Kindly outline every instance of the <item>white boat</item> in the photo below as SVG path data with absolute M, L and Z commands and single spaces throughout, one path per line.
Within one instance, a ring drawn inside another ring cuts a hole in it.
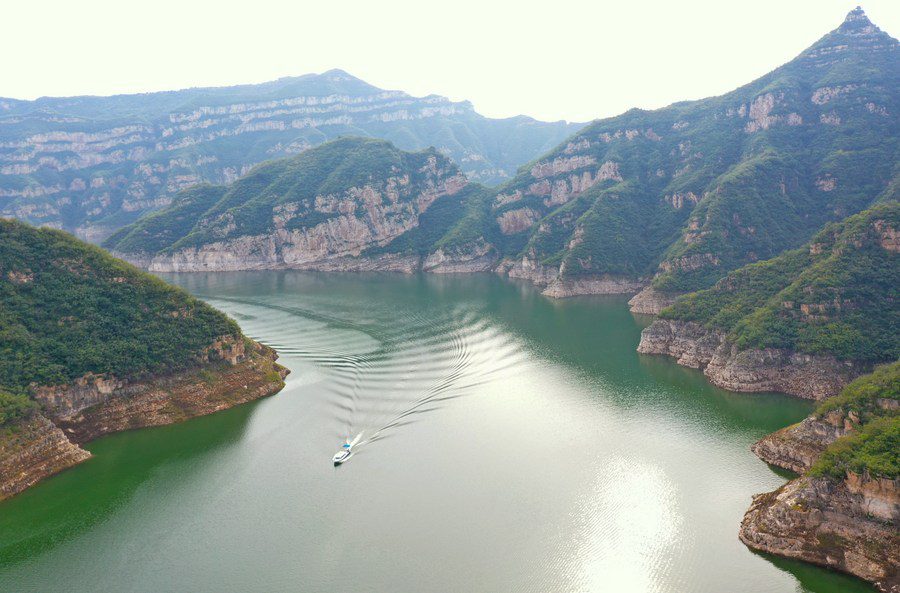
M 335 466 L 339 465 L 346 461 L 352 454 L 352 447 L 350 443 L 345 443 L 337 453 L 333 457 L 333 462 Z
M 353 440 L 349 440 L 343 444 L 341 448 L 333 457 L 333 462 L 335 466 L 339 465 L 348 460 L 353 453 L 353 447 L 362 440 L 363 433 L 359 433 Z

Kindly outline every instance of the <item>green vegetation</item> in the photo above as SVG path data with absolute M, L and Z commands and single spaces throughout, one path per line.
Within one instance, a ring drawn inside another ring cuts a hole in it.
M 261 84 L 106 97 L 42 98 L 36 101 L 2 100 L 0 143 L 18 146 L 34 135 L 92 134 L 124 140 L 126 158 L 80 168 L 58 168 L 39 162 L 60 154 L 52 150 L 35 153 L 26 164 L 35 168 L 27 173 L 3 176 L 3 190 L 61 187 L 72 201 L 56 203 L 63 194 L 34 195 L 31 191 L 20 197 L 4 198 L 4 213 L 15 213 L 34 223 L 52 223 L 69 229 L 90 226 L 116 230 L 137 220 L 136 202 L 152 203 L 192 179 L 207 183 L 219 183 L 253 165 L 346 136 L 382 138 L 409 152 L 435 146 L 455 160 L 473 180 L 493 184 L 506 180 L 521 164 L 548 150 L 582 127 L 582 123 L 543 122 L 527 117 L 492 119 L 477 114 L 469 103 L 446 103 L 435 97 L 423 98 L 385 96 L 384 91 L 338 70 L 321 74 L 287 78 Z M 347 101 L 329 101 L 327 113 L 316 107 L 322 97 L 347 96 Z M 229 110 L 238 106 L 241 115 L 254 114 L 254 120 L 243 122 Z M 22 164 L 18 159 L 3 164 Z
M 900 354 L 900 256 L 889 242 L 900 227 L 900 202 L 887 202 L 829 226 L 817 235 L 805 249 L 787 252 L 771 260 L 745 266 L 722 279 L 713 288 L 686 295 L 660 314 L 661 318 L 697 322 L 709 327 L 726 331 L 730 340 L 742 348 L 781 348 L 817 354 L 830 354 L 841 359 L 877 362 L 896 360 Z
M 12 220 L 0 220 L 0 386 L 16 394 L 25 393 L 33 384 L 46 385 L 62 384 L 89 373 L 114 375 L 119 378 L 133 378 L 185 369 L 197 364 L 194 357 L 221 335 L 241 336 L 238 326 L 223 314 L 184 292 L 111 256 L 99 248 L 88 245 L 61 231 L 34 228 Z M 20 397 L 4 397 L 4 408 L 19 410 Z
M 828 476 L 841 479 L 849 471 L 859 474 L 865 473 L 871 476 L 895 479 L 900 476 L 900 416 L 895 415 L 874 420 L 852 434 L 837 440 L 824 452 L 810 470 L 810 475 L 819 477 Z
M 732 270 L 798 248 L 824 226 L 878 203 L 898 199 L 900 138 L 897 120 L 884 114 L 900 112 L 900 98 L 893 90 L 900 80 L 900 44 L 864 19 L 848 21 L 789 63 L 724 96 L 675 104 L 655 111 L 632 110 L 617 117 L 596 121 L 549 153 L 521 169 L 517 176 L 498 190 L 504 196 L 521 192 L 521 199 L 494 207 L 492 217 L 527 205 L 543 217 L 529 230 L 497 240 L 498 250 L 510 257 L 527 255 L 545 264 L 564 264 L 566 276 L 609 274 L 654 278 L 654 288 L 664 292 L 688 292 L 709 287 Z M 547 191 L 571 188 L 573 182 L 595 174 L 604 164 L 620 176 L 598 183 L 565 202 L 547 199 Z M 820 334 L 814 347 L 834 347 Z M 563 165 L 558 173 L 547 173 L 551 163 Z M 531 166 L 545 164 L 536 176 Z M 840 61 L 834 58 L 833 48 L 840 48 Z
M 876 418 L 898 413 L 889 407 L 880 403 L 884 400 L 900 400 L 900 361 L 880 366 L 872 373 L 859 378 L 845 387 L 839 395 L 828 399 L 821 403 L 815 411 L 815 415 L 820 418 L 832 411 L 839 410 L 846 412 L 854 412 L 864 424 Z
M 900 398 L 900 361 L 876 368 L 874 372 L 859 378 L 845 387 L 840 394 L 823 402 L 814 413 L 818 418 L 835 410 L 856 414 L 861 426 L 850 434 L 837 440 L 826 449 L 810 470 L 810 475 L 820 477 L 827 476 L 839 479 L 844 477 L 848 471 L 878 477 L 900 479 Z
M 25 395 L 20 393 L 15 394 L 0 388 L 0 428 L 14 423 L 31 415 L 37 408 L 37 404 L 31 400 Z
M 435 180 L 458 174 L 458 168 L 448 159 L 432 148 L 413 153 L 401 151 L 386 141 L 363 138 L 347 137 L 323 144 L 294 157 L 267 162 L 255 168 L 228 187 L 203 186 L 183 191 L 173 204 L 157 213 L 146 216 L 110 237 L 103 246 L 115 251 L 136 254 L 168 253 L 213 242 L 242 236 L 268 234 L 276 228 L 291 230 L 312 227 L 341 214 L 338 202 L 352 199 L 354 208 L 363 210 L 366 206 L 364 197 L 350 195 L 355 189 L 370 185 L 385 195 L 394 194 L 399 201 L 414 201 Z M 453 225 L 462 217 L 466 201 L 484 189 L 474 186 L 451 198 L 436 200 L 423 215 L 418 229 L 401 237 L 391 245 L 372 252 L 425 252 Z

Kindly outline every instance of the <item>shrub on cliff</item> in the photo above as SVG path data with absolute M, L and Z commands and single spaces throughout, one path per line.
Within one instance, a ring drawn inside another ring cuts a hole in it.
M 824 228 L 805 248 L 787 252 L 770 260 L 745 266 L 726 276 L 712 288 L 687 295 L 660 313 L 660 318 L 696 322 L 727 333 L 729 340 L 742 349 L 782 348 L 802 352 L 831 355 L 841 359 L 877 362 L 896 360 L 900 354 L 900 257 L 893 238 L 900 229 L 900 203 L 891 200 Z
M 895 415 L 877 419 L 865 425 L 855 433 L 837 440 L 824 452 L 810 470 L 810 475 L 819 477 L 826 476 L 842 478 L 849 472 L 891 479 L 900 478 L 900 416 Z
M 898 413 L 891 410 L 888 400 L 900 400 L 900 361 L 876 368 L 873 373 L 860 377 L 846 386 L 839 395 L 828 399 L 819 405 L 815 413 L 819 418 L 834 410 L 841 410 L 856 413 L 864 423 L 878 417 Z
M 14 423 L 24 418 L 29 416 L 37 409 L 37 405 L 25 395 L 20 393 L 14 394 L 0 388 L 0 428 Z

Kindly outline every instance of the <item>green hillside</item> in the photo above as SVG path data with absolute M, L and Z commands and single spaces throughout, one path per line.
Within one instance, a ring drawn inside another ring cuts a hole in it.
M 87 374 L 110 374 L 123 379 L 182 370 L 196 364 L 195 356 L 221 336 L 242 337 L 238 326 L 223 314 L 176 288 L 60 231 L 34 228 L 16 221 L 0 219 L 0 419 L 14 419 L 30 409 L 25 395 L 33 384 L 46 385 L 63 384 Z
M 900 257 L 897 240 L 900 229 L 900 202 L 881 204 L 825 228 L 803 249 L 789 251 L 770 260 L 745 266 L 727 275 L 712 288 L 686 295 L 660 314 L 661 318 L 696 322 L 727 332 L 729 339 L 742 348 L 781 348 L 816 354 L 830 354 L 839 358 L 874 362 L 900 359 Z
M 844 23 L 793 60 L 757 80 L 723 96 L 675 104 L 655 111 L 632 110 L 618 117 L 596 121 L 547 154 L 521 169 L 515 178 L 500 188 L 486 215 L 501 223 L 504 216 L 528 214 L 533 224 L 507 229 L 497 245 L 509 257 L 527 256 L 546 265 L 562 265 L 566 276 L 609 274 L 654 278 L 654 287 L 661 291 L 680 292 L 707 287 L 731 270 L 800 246 L 824 225 L 863 210 L 879 200 L 896 199 L 900 180 L 900 122 L 896 115 L 900 110 L 900 44 L 876 27 L 858 9 L 851 12 Z

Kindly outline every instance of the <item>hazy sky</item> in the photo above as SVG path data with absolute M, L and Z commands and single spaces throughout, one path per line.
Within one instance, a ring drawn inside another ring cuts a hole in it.
M 115 0 L 5 0 L 0 33 L 0 97 L 31 98 L 46 95 L 109 94 L 258 82 L 339 67 L 377 86 L 422 95 L 433 93 L 472 101 L 479 112 L 496 117 L 522 113 L 543 119 L 587 120 L 616 114 L 635 106 L 647 108 L 728 91 L 784 63 L 839 24 L 858 1 L 832 0 L 618 0 L 519 2 L 484 0 L 412 0 L 220 1 L 165 0 L 143 1 Z M 862 5 L 873 22 L 896 37 L 900 34 L 900 0 L 869 0 Z

